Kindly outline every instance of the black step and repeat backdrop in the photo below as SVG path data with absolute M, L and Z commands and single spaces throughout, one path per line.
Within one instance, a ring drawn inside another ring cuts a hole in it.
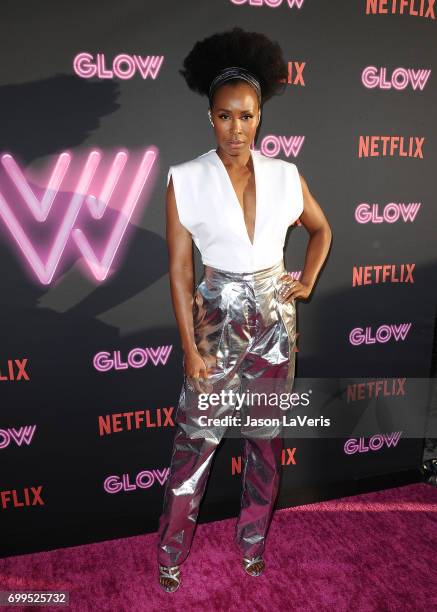
M 24 550 L 31 550 L 39 534 L 57 533 L 55 545 L 95 538 L 156 531 L 170 461 L 175 415 L 183 374 L 180 342 L 170 298 L 165 230 L 165 194 L 168 165 L 191 159 L 216 146 L 207 114 L 207 100 L 188 90 L 178 70 L 196 40 L 237 25 L 251 31 L 260 31 L 281 43 L 290 70 L 284 94 L 266 103 L 257 148 L 265 155 L 294 162 L 326 214 L 334 232 L 331 251 L 310 301 L 298 303 L 297 378 L 333 381 L 334 393 L 345 400 L 344 421 L 351 429 L 333 437 L 291 434 L 284 441 L 282 480 L 278 505 L 292 505 L 297 489 L 308 491 L 370 476 L 399 473 L 421 464 L 424 435 L 410 435 L 383 409 L 390 398 L 401 397 L 420 425 L 427 411 L 410 392 L 410 381 L 429 377 L 435 314 L 436 207 L 437 9 L 431 0 L 198 0 L 73 2 L 15 0 L 1 5 L 0 162 L 0 394 L 0 520 L 3 542 L 25 541 Z M 241 439 L 226 439 L 217 451 L 202 512 L 217 518 L 238 514 L 242 466 Z M 285 253 L 286 268 L 298 277 L 302 271 L 308 234 L 298 222 L 289 232 Z M 370 404 L 375 424 L 359 437 L 353 428 Z M 197 280 L 203 272 L 199 253 L 195 250 Z M 339 382 L 351 376 L 346 395 Z

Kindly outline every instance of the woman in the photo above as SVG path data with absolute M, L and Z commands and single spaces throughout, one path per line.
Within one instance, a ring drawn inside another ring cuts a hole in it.
M 197 402 L 201 393 L 239 391 L 244 384 L 251 389 L 262 384 L 270 389 L 290 391 L 294 377 L 296 328 L 295 299 L 309 296 L 328 251 L 331 240 L 331 230 L 323 213 L 293 163 L 265 156 L 251 148 L 259 128 L 263 104 L 282 88 L 288 70 L 280 46 L 263 35 L 236 28 L 197 42 L 185 60 L 181 72 L 190 88 L 209 97 L 209 117 L 218 146 L 190 161 L 169 167 L 166 205 L 169 270 L 172 300 L 184 352 L 184 379 L 176 416 L 177 427 L 158 534 L 159 585 L 168 592 L 176 591 L 181 581 L 180 566 L 188 555 L 213 456 L 226 430 L 224 425 L 208 422 L 203 417 L 231 416 L 235 414 L 235 404 L 224 402 L 201 411 Z M 282 443 L 278 426 L 246 429 L 244 445 L 244 465 L 240 515 L 236 524 L 235 542 L 242 555 L 243 569 L 252 576 L 261 575 L 265 565 L 262 554 L 279 486 Z M 287 229 L 299 218 L 310 235 L 301 281 L 291 279 L 284 268 L 283 249 Z M 204 267 L 204 277 L 193 292 L 192 240 L 200 250 Z M 262 413 L 270 417 L 274 409 L 263 405 Z

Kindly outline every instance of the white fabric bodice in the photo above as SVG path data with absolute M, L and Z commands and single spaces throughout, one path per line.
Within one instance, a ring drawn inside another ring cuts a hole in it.
M 254 272 L 271 266 L 283 259 L 283 251 L 287 228 L 299 218 L 304 208 L 302 190 L 298 170 L 294 163 L 265 156 L 256 150 L 251 150 L 255 176 L 256 196 L 256 216 L 253 245 L 249 239 L 242 209 L 228 173 L 215 148 L 189 161 L 170 166 L 167 178 L 167 186 L 172 175 L 179 221 L 191 233 L 193 240 L 201 254 L 203 264 L 231 272 Z

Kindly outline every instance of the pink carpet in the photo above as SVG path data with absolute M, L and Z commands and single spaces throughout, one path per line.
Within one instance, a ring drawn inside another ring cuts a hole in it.
M 232 541 L 235 519 L 198 525 L 190 555 L 182 567 L 182 585 L 175 594 L 165 594 L 157 584 L 156 533 L 47 552 L 0 559 L 0 590 L 61 589 L 70 590 L 70 611 L 170 611 L 183 609 L 201 611 L 274 611 L 278 610 L 354 612 L 421 611 L 437 609 L 437 489 L 425 484 L 415 484 L 383 491 L 276 511 L 271 525 L 265 553 L 266 569 L 261 577 L 251 577 L 245 574 Z

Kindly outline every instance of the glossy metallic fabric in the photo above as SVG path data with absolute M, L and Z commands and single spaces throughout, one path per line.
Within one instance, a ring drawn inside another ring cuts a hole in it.
M 193 307 L 193 317 L 196 346 L 209 368 L 209 376 L 199 380 L 203 390 L 209 393 L 232 389 L 236 392 L 254 388 L 261 382 L 277 392 L 291 391 L 295 368 L 296 319 L 294 301 L 284 303 L 278 302 L 278 291 L 282 284 L 279 279 L 286 272 L 282 260 L 272 267 L 252 273 L 232 273 L 205 266 L 203 278 L 196 289 Z M 177 426 L 168 478 L 164 495 L 163 511 L 159 521 L 158 538 L 158 562 L 165 566 L 180 565 L 188 556 L 197 520 L 199 506 L 204 493 L 214 452 L 227 431 L 225 426 L 201 425 L 199 421 L 201 413 L 195 400 L 198 391 L 192 378 L 185 376 L 175 417 Z M 265 540 L 278 490 L 280 478 L 282 443 L 282 429 L 274 426 L 249 429 L 241 432 L 244 442 L 244 469 L 242 478 L 241 511 L 236 525 L 235 538 L 236 545 L 244 556 L 251 557 L 264 552 Z M 208 416 L 222 417 L 235 412 L 235 405 L 225 403 L 216 406 L 212 415 L 208 408 Z M 273 411 L 269 406 L 264 406 L 263 411 L 267 417 Z

